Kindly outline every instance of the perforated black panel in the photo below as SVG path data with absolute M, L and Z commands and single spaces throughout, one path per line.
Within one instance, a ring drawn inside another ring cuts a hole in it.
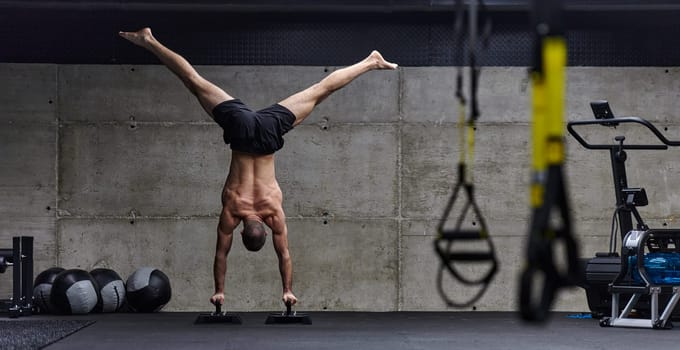
M 609 14 L 604 13 L 598 14 L 590 14 L 571 15 L 571 29 L 568 34 L 569 60 L 571 65 L 610 66 L 680 66 L 680 13 L 672 11 L 661 12 L 639 13 L 632 12 Z
M 459 64 L 454 55 L 453 24 L 454 14 L 450 12 L 322 13 L 268 13 L 246 12 L 237 13 L 120 11 L 78 11 L 10 9 L 0 12 L 0 62 L 36 62 L 82 64 L 156 64 L 157 60 L 150 54 L 129 44 L 117 36 L 118 30 L 131 30 L 150 25 L 160 40 L 189 59 L 193 64 L 214 65 L 345 65 L 365 56 L 371 49 L 379 49 L 388 57 L 404 66 L 445 66 Z M 680 11 L 664 11 L 570 12 L 566 18 L 570 65 L 607 66 L 678 66 L 680 60 Z M 478 62 L 482 65 L 503 66 L 530 66 L 533 36 L 529 27 L 529 14 L 525 11 L 501 11 L 492 13 L 494 26 L 489 45 L 481 54 Z

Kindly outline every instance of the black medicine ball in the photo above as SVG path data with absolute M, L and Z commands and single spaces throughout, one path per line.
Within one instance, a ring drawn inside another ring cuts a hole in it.
M 98 287 L 96 282 L 88 272 L 80 269 L 69 269 L 58 274 L 55 278 L 52 287 L 50 300 L 60 314 L 86 314 L 93 310 L 98 301 Z
M 57 275 L 65 270 L 65 269 L 58 267 L 52 267 L 42 272 L 35 277 L 33 292 L 34 303 L 38 308 L 40 313 L 52 313 L 57 312 L 53 304 L 49 301 L 53 283 Z
M 110 269 L 102 268 L 91 270 L 90 274 L 94 279 L 96 281 L 99 288 L 99 298 L 94 310 L 96 312 L 115 312 L 119 310 L 124 303 L 126 294 L 124 282 L 116 272 Z
M 160 270 L 150 267 L 144 267 L 135 271 L 127 280 L 126 293 L 128 304 L 135 312 L 156 312 L 161 310 L 171 299 L 171 288 L 169 278 Z

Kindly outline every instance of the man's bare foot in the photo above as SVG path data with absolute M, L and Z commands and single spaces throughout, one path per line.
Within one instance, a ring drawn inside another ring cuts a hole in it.
M 376 65 L 376 69 L 390 69 L 395 70 L 398 66 L 397 64 L 386 61 L 380 53 L 376 50 L 373 50 L 367 59 L 370 60 L 374 61 Z
M 147 43 L 154 39 L 150 28 L 146 27 L 136 32 L 126 32 L 120 31 L 119 34 L 122 37 L 137 45 L 145 48 Z

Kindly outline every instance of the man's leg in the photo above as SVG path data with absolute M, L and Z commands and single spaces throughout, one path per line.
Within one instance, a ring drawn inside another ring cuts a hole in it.
M 377 69 L 396 69 L 398 65 L 386 61 L 378 51 L 373 51 L 367 58 L 353 65 L 335 71 L 316 84 L 283 100 L 279 104 L 289 109 L 297 117 L 293 125 L 298 125 L 312 112 L 313 108 L 321 102 L 332 93 L 348 84 L 361 75 L 369 71 Z
M 157 56 L 162 63 L 178 77 L 185 85 L 198 99 L 200 103 L 207 113 L 212 117 L 212 111 L 216 105 L 222 102 L 233 99 L 233 98 L 221 89 L 200 76 L 187 60 L 181 56 L 167 48 L 154 38 L 149 28 L 144 28 L 136 32 L 119 32 L 120 36 L 139 46 L 145 48 Z

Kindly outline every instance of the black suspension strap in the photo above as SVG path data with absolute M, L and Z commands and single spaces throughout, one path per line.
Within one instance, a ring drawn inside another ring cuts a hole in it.
M 466 307 L 471 305 L 479 299 L 485 292 L 498 269 L 498 262 L 485 220 L 475 200 L 474 193 L 474 185 L 472 179 L 472 164 L 474 160 L 474 134 L 479 113 L 477 102 L 477 84 L 479 72 L 475 62 L 475 52 L 477 25 L 477 14 L 476 1 L 471 1 L 469 7 L 470 36 L 469 49 L 471 112 L 470 117 L 466 119 L 466 102 L 463 91 L 462 59 L 457 70 L 456 85 L 456 97 L 459 107 L 459 120 L 458 124 L 460 148 L 460 158 L 458 164 L 458 180 L 450 197 L 437 227 L 437 234 L 434 244 L 435 251 L 440 259 L 441 263 L 437 274 L 437 288 L 443 300 L 451 307 Z M 460 284 L 480 287 L 473 297 L 463 302 L 455 301 L 445 292 L 443 285 L 443 276 L 445 268 Z M 457 262 L 487 262 L 491 264 L 487 273 L 477 278 L 470 278 L 462 274 L 457 267 Z M 464 16 L 463 0 L 457 0 L 456 5 L 456 18 L 454 34 L 462 53 L 462 31 Z M 461 251 L 453 244 L 462 241 L 482 241 L 487 243 L 487 251 Z M 465 201 L 461 212 L 455 220 L 454 228 L 449 229 L 445 227 L 460 196 Z M 478 220 L 474 222 L 476 229 L 463 229 L 463 222 L 470 210 Z
M 532 74 L 533 109 L 532 132 L 533 146 L 530 197 L 532 215 L 531 220 L 526 253 L 526 262 L 521 275 L 519 296 L 521 317 L 526 321 L 541 322 L 548 317 L 550 308 L 558 289 L 566 286 L 575 285 L 580 278 L 577 243 L 573 235 L 563 165 L 565 157 L 564 142 L 564 124 L 563 120 L 566 54 L 567 53 L 561 20 L 561 0 L 534 0 L 533 4 L 536 39 Z M 558 242 L 563 242 L 565 256 L 561 257 L 555 256 L 555 249 Z M 562 265 L 556 264 L 556 259 L 563 261 Z M 542 281 L 542 285 L 534 284 Z

